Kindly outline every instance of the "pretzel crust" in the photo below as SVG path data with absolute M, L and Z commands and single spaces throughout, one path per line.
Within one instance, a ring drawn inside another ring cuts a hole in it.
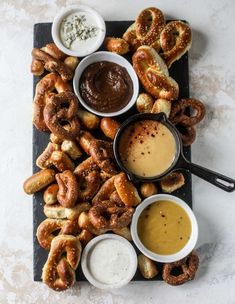
M 62 173 L 56 174 L 56 178 L 59 188 L 59 190 L 57 194 L 57 198 L 58 202 L 64 207 L 69 208 L 75 207 L 74 206 L 78 198 L 78 183 L 76 179 L 76 177 L 71 171 L 67 170 Z
M 106 37 L 104 44 L 105 47 L 108 51 L 116 53 L 120 55 L 122 55 L 126 54 L 129 50 L 129 45 L 126 40 L 125 40 L 121 38 L 110 37 Z

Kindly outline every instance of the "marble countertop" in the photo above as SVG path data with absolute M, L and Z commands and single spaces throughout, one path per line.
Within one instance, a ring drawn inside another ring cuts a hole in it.
M 0 37 L 1 41 L 0 56 L 0 100 L 1 104 L 0 119 L 1 156 L 0 175 L 1 210 L 0 217 L 0 303 L 8 304 L 19 303 L 52 303 L 116 304 L 189 303 L 193 304 L 204 303 L 235 303 L 235 219 L 235 194 L 227 193 L 197 178 L 193 178 L 193 204 L 195 213 L 198 219 L 200 232 L 198 247 L 201 264 L 195 280 L 179 287 L 172 287 L 162 282 L 131 283 L 127 287 L 112 291 L 101 291 L 84 282 L 65 292 L 57 293 L 49 290 L 44 284 L 33 282 L 32 275 L 32 198 L 23 194 L 22 183 L 30 173 L 32 166 L 32 125 L 31 121 L 32 77 L 29 71 L 33 38 L 33 23 L 51 21 L 56 13 L 64 6 L 78 2 L 89 5 L 99 11 L 106 20 L 124 20 L 133 19 L 142 8 L 156 5 L 165 12 L 168 18 L 189 20 L 193 30 L 193 44 L 189 53 L 190 63 L 190 84 L 191 96 L 202 100 L 206 103 L 207 115 L 197 132 L 197 140 L 193 145 L 193 161 L 229 176 L 235 177 L 235 79 L 235 41 L 234 37 L 235 17 L 235 1 L 231 0 L 164 0 L 154 1 L 108 0 L 67 1 L 63 0 L 2 0 L 0 4 Z

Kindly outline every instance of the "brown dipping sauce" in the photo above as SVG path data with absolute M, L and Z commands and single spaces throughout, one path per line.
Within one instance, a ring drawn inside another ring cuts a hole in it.
M 80 79 L 80 93 L 85 102 L 92 108 L 98 111 L 107 113 L 119 111 L 126 106 L 132 97 L 133 93 L 133 84 L 131 79 L 125 67 L 123 67 L 115 63 L 106 61 L 102 61 L 91 64 L 87 67 L 83 72 Z

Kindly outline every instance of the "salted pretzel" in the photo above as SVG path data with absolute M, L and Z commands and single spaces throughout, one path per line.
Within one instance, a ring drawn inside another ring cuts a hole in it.
M 62 61 L 58 59 L 53 57 L 49 54 L 41 49 L 37 48 L 33 48 L 32 53 L 32 55 L 33 59 L 38 61 L 42 62 L 43 65 L 45 69 L 51 72 L 57 72 L 61 77 L 64 82 L 71 80 L 73 77 L 73 71 Z M 33 64 L 33 68 L 35 69 L 35 67 Z M 31 69 L 32 71 L 32 66 Z
M 106 229 L 110 230 L 118 228 L 126 227 L 131 221 L 132 216 L 134 212 L 134 209 L 130 207 L 124 206 L 126 207 L 120 207 L 116 205 L 110 201 L 103 201 L 98 204 L 92 207 L 89 211 L 89 218 L 93 226 L 98 229 Z
M 26 194 L 32 194 L 39 191 L 47 186 L 52 183 L 55 179 L 55 171 L 52 169 L 43 169 L 29 177 L 24 183 L 23 186 L 23 188 Z
M 143 113 L 150 113 L 154 103 L 153 99 L 151 95 L 147 93 L 140 93 L 136 101 L 136 107 L 138 112 Z
M 71 235 L 58 235 L 52 240 L 51 245 L 50 251 L 46 262 L 43 268 L 42 274 L 42 278 L 43 282 L 47 284 L 51 288 L 57 291 L 61 291 L 65 290 L 69 288 L 74 284 L 76 279 L 75 272 L 80 260 L 82 247 L 80 241 L 75 237 Z
M 169 284 L 174 286 L 183 284 L 188 281 L 194 279 L 197 270 L 199 265 L 199 259 L 197 254 L 196 251 L 192 251 L 187 257 L 177 262 L 163 264 L 163 271 L 162 276 L 164 281 Z M 182 272 L 178 275 L 173 275 L 172 272 L 174 268 L 181 268 Z
M 169 100 L 173 100 L 178 97 L 179 89 L 177 82 L 172 78 L 169 75 L 167 67 L 162 59 L 158 54 L 152 47 L 146 46 L 140 46 L 134 54 L 132 58 L 134 68 L 143 86 L 147 92 L 151 95 L 156 98 L 161 98 Z
M 78 184 L 78 197 L 80 200 L 84 200 L 84 201 L 92 199 L 94 196 L 98 191 L 100 187 L 101 181 L 100 176 L 98 171 L 94 170 L 77 176 Z
M 80 202 L 77 204 L 72 208 L 66 208 L 62 206 L 58 203 L 51 205 L 44 205 L 44 210 L 43 210 L 46 217 L 54 219 L 65 219 L 74 220 L 78 219 L 79 215 L 84 211 L 88 211 L 91 207 L 89 203 L 85 202 L 80 203 Z
M 51 165 L 52 164 L 56 167 L 58 171 L 62 172 L 66 170 L 68 170 L 73 171 L 75 166 L 73 162 L 67 154 L 62 151 L 53 151 L 50 158 Z
M 200 101 L 195 99 L 189 98 L 185 99 L 181 99 L 173 103 L 169 119 L 170 119 L 173 124 L 179 124 L 188 127 L 190 127 L 198 123 L 204 118 L 205 114 L 205 108 L 204 104 Z M 190 111 L 187 112 L 186 109 L 194 110 L 192 111 L 195 113 L 190 113 Z
M 44 169 L 49 168 L 52 164 L 51 160 L 51 156 L 54 151 L 60 151 L 60 145 L 49 142 L 47 146 L 43 152 L 39 155 L 36 161 L 36 164 L 39 168 Z
M 74 221 L 62 219 L 48 219 L 48 218 L 41 222 L 37 229 L 36 235 L 39 243 L 42 248 L 49 250 L 53 239 L 55 237 L 55 233 L 57 233 L 57 235 L 63 234 L 74 235 L 78 234 L 79 230 L 79 228 L 76 220 Z
M 112 176 L 112 177 L 105 181 L 103 185 L 101 186 L 99 190 L 95 196 L 92 200 L 92 203 L 95 204 L 96 204 L 103 201 L 109 200 L 112 193 L 116 190 L 114 184 L 114 180 L 115 176 Z
M 126 40 L 125 40 L 121 38 L 110 37 L 106 37 L 104 42 L 104 46 L 108 51 L 116 53 L 120 55 L 122 55 L 126 54 L 129 50 L 129 45 Z
M 172 21 L 168 23 L 167 23 L 160 35 L 160 43 L 162 51 L 161 56 L 164 60 L 169 69 L 173 62 L 179 59 L 190 49 L 192 42 L 192 35 L 190 27 L 185 23 L 181 21 Z
M 43 112 L 46 102 L 46 100 L 47 96 L 51 94 L 51 92 L 57 91 L 58 93 L 68 91 L 72 91 L 72 89 L 70 85 L 62 80 L 62 78 L 56 73 L 49 73 L 38 82 L 36 86 L 34 99 L 33 102 L 33 123 L 37 129 L 41 130 L 42 131 L 49 131 L 49 130 L 44 120 Z
M 156 42 L 159 38 L 160 34 L 163 29 L 165 25 L 165 21 L 163 13 L 158 9 L 154 7 L 149 7 L 140 12 L 140 13 L 137 18 L 135 23 L 136 29 L 136 35 L 139 40 L 140 40 L 142 45 L 150 45 Z
M 170 193 L 179 189 L 185 184 L 185 180 L 184 175 L 180 172 L 179 172 L 176 171 L 169 174 L 160 180 L 160 185 L 163 192 Z
M 120 126 L 120 123 L 117 121 L 113 119 L 108 117 L 103 117 L 105 118 L 102 118 L 100 123 L 100 127 L 103 132 L 105 136 L 113 140 Z
M 139 39 L 137 38 L 136 33 L 136 25 L 137 24 L 133 23 L 127 29 L 125 33 L 124 33 L 122 38 L 126 41 L 129 45 L 130 50 L 134 52 L 135 51 L 141 46 L 141 43 Z
M 57 198 L 58 202 L 64 207 L 69 208 L 75 207 L 74 206 L 78 198 L 78 183 L 76 177 L 73 172 L 69 171 L 71 170 L 67 170 L 63 172 L 55 175 L 59 188 L 59 190 L 57 194 Z
M 63 92 L 56 95 L 53 95 L 48 98 L 43 113 L 45 122 L 50 131 L 54 134 L 65 139 L 73 140 L 79 134 L 80 128 L 80 124 L 78 119 L 76 115 L 77 114 L 78 100 L 74 93 L 70 92 Z M 65 122 L 70 126 L 69 130 L 65 129 L 63 126 Z
M 99 170 L 99 166 L 95 163 L 92 157 L 88 157 L 87 159 L 82 162 L 75 168 L 74 173 L 79 176 L 80 175 L 85 175 L 90 172 L 93 171 L 97 171 Z
M 83 150 L 88 154 L 89 154 L 89 150 L 92 142 L 96 140 L 92 134 L 88 131 L 82 130 L 81 132 L 80 130 L 79 136 L 77 138 L 78 141 Z
M 90 231 L 93 235 L 100 235 L 105 233 L 109 230 L 107 229 L 98 229 L 93 226 L 90 221 L 89 217 L 88 212 L 85 211 L 81 213 L 78 218 L 78 225 L 82 230 L 86 230 Z

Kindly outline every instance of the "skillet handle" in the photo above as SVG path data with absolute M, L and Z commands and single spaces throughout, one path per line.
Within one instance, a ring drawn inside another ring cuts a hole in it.
M 218 187 L 228 192 L 233 192 L 235 189 L 235 180 L 231 178 L 225 176 L 221 174 L 208 169 L 193 163 L 188 162 L 185 158 L 184 161 L 181 165 L 182 168 L 187 170 L 191 172 L 193 174 Z

